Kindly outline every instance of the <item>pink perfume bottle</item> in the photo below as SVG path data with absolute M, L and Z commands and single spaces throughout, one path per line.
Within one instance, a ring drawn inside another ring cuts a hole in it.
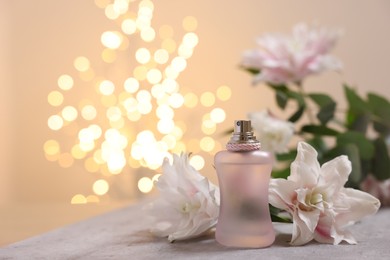
M 221 202 L 219 216 L 216 231 L 216 239 L 220 244 L 231 247 L 256 248 L 260 248 L 269 246 L 275 241 L 275 235 L 270 216 L 268 201 L 268 193 L 269 183 L 273 162 L 273 158 L 271 154 L 260 150 L 260 142 L 256 140 L 251 128 L 251 121 L 235 120 L 234 132 L 224 151 L 218 152 L 215 157 L 215 165 L 218 177 L 221 196 Z

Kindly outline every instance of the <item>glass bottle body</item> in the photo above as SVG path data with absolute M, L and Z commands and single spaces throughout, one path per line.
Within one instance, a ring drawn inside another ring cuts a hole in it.
M 255 151 L 241 152 L 221 151 L 215 155 L 215 165 L 218 177 L 221 196 L 220 212 L 216 230 L 216 240 L 223 245 L 233 247 L 256 248 L 267 247 L 273 243 L 275 236 L 270 215 L 268 203 L 268 193 L 269 183 L 273 162 L 273 158 L 270 153 L 264 151 L 256 150 Z

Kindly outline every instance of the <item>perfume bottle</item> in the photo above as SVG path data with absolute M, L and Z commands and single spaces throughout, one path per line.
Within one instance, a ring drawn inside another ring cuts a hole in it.
M 218 152 L 215 156 L 215 165 L 218 177 L 221 196 L 221 202 L 219 216 L 216 231 L 216 239 L 220 244 L 231 247 L 256 248 L 260 248 L 270 246 L 275 239 L 275 235 L 270 216 L 268 201 L 268 194 L 269 182 L 273 164 L 273 157 L 270 153 L 260 150 L 260 143 L 253 134 L 251 127 L 251 121 L 239 120 L 235 120 L 234 132 L 224 151 Z

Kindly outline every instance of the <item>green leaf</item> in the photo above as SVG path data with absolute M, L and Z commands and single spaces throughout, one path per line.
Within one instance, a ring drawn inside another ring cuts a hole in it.
M 289 218 L 279 216 L 279 212 L 280 213 L 283 211 L 275 207 L 270 204 L 269 205 L 269 209 L 271 217 L 272 222 L 290 223 L 292 223 L 292 220 Z
M 339 132 L 331 128 L 327 127 L 323 125 L 304 125 L 301 129 L 302 132 L 310 133 L 312 134 L 326 136 L 335 136 L 339 134 Z
M 359 132 L 350 131 L 341 134 L 337 136 L 337 143 L 340 147 L 341 146 L 349 144 L 355 144 L 357 147 L 360 153 L 361 158 L 367 160 L 371 160 L 374 155 L 374 146 L 363 134 Z
M 318 111 L 317 117 L 323 125 L 324 124 L 325 124 L 334 117 L 334 115 L 336 107 L 336 103 L 332 98 L 327 95 L 323 94 L 313 93 L 315 94 L 311 94 L 307 95 L 320 107 L 319 113 Z
M 272 171 L 272 178 L 280 178 L 287 179 L 287 178 L 290 174 L 290 168 L 288 167 L 282 170 L 276 170 Z
M 372 172 L 375 177 L 379 180 L 385 180 L 390 178 L 390 160 L 388 150 L 385 142 L 383 138 L 378 138 L 374 141 L 375 151 L 375 155 L 373 159 Z
M 384 134 L 382 135 L 386 135 L 390 133 L 390 102 L 384 98 L 373 93 L 369 93 L 368 96 L 368 102 L 371 108 L 373 115 L 372 114 L 372 119 L 374 122 L 374 129 L 378 132 Z
M 287 153 L 280 154 L 276 154 L 277 160 L 278 161 L 287 161 L 294 160 L 297 154 L 297 151 L 296 150 L 292 150 Z
M 368 103 L 357 94 L 355 90 L 344 84 L 344 89 L 346 97 L 348 102 L 349 108 L 348 107 L 346 122 L 347 120 L 347 127 L 352 130 L 359 131 L 365 133 L 367 129 L 368 124 L 368 120 L 367 118 L 371 113 L 370 107 Z
M 277 90 L 276 93 L 276 100 L 277 104 L 279 107 L 280 108 L 285 109 L 286 106 L 289 98 L 288 97 L 285 92 Z
M 292 115 L 288 118 L 288 121 L 293 122 L 295 122 L 300 119 L 300 118 L 303 114 L 305 109 L 305 106 L 299 106 L 297 111 Z
M 248 67 L 240 66 L 240 68 L 250 73 L 251 74 L 255 75 L 260 73 L 260 70 L 256 68 L 252 68 Z

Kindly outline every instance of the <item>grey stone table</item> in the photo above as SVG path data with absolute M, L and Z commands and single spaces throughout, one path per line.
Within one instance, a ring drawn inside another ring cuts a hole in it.
M 287 232 L 291 226 L 287 224 L 274 226 L 279 231 L 275 242 L 271 247 L 263 249 L 232 249 L 219 245 L 214 239 L 213 232 L 203 237 L 183 242 L 168 243 L 166 239 L 154 237 L 144 230 L 142 210 L 142 203 L 132 206 L 52 231 L 48 233 L 0 248 L 0 259 L 247 259 L 354 259 L 367 259 L 371 260 L 382 259 L 390 260 L 390 209 L 382 209 L 374 216 L 368 217 L 351 228 L 359 243 L 355 245 L 341 244 L 336 246 L 320 244 L 313 242 L 307 245 L 299 247 L 291 247 L 287 242 L 292 235 Z

